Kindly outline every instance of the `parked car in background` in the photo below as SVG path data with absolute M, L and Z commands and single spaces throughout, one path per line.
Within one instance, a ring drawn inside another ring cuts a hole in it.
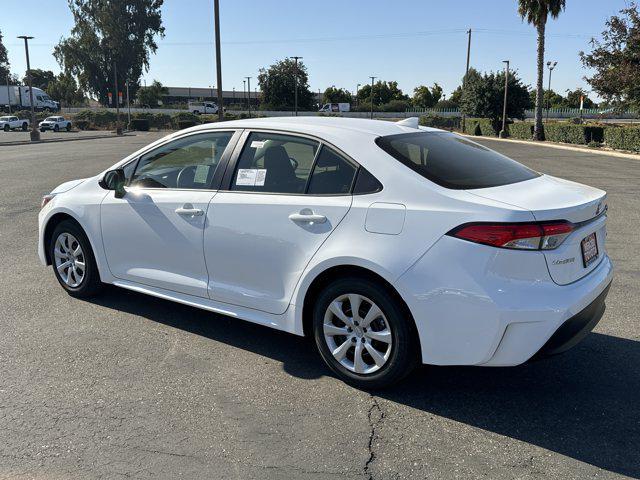
M 216 103 L 210 102 L 193 102 L 189 101 L 188 104 L 188 108 L 191 113 L 198 114 L 214 114 L 218 113 L 218 107 Z
M 71 297 L 94 296 L 105 283 L 166 299 L 312 338 L 323 360 L 341 379 L 363 388 L 383 387 L 407 375 L 416 364 L 495 366 L 511 366 L 568 350 L 590 332 L 601 318 L 614 269 L 606 251 L 607 196 L 602 190 L 540 173 L 464 137 L 438 129 L 419 127 L 417 118 L 394 122 L 344 118 L 286 117 L 212 123 L 182 130 L 137 151 L 96 176 L 64 183 L 43 198 L 39 219 L 39 255 Z M 580 361 L 580 354 L 567 361 Z
M 61 116 L 51 116 L 46 118 L 41 122 L 39 124 L 39 128 L 42 133 L 47 130 L 51 130 L 57 132 L 62 129 L 67 131 L 71 131 L 72 127 L 72 122 L 68 120 Z
M 25 119 L 20 119 L 16 116 L 4 116 L 0 118 L 0 129 L 7 131 L 19 129 L 26 131 L 29 126 L 29 120 Z
M 327 103 L 322 106 L 319 110 L 319 112 L 335 113 L 346 112 L 350 111 L 350 103 Z

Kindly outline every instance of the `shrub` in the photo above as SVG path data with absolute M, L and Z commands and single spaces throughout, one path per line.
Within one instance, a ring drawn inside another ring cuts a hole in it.
M 76 120 L 78 119 L 74 120 L 74 124 L 78 129 L 83 130 L 89 130 L 91 126 L 89 121 L 87 120 Z
M 149 131 L 150 127 L 150 123 L 148 119 L 144 118 L 132 118 L 131 123 L 131 127 L 133 130 L 142 131 Z
M 498 132 L 490 119 L 482 118 L 467 118 L 465 121 L 465 128 L 464 132 L 470 135 L 483 136 L 497 136 Z
M 587 125 L 577 125 L 565 122 L 554 122 L 545 124 L 544 128 L 545 136 L 545 140 L 549 141 L 565 143 L 586 145 L 590 142 L 603 142 L 604 130 L 603 126 Z
M 464 130 L 463 130 L 465 134 L 472 135 L 480 136 L 481 132 L 477 119 L 467 118 L 465 121 Z
M 531 140 L 533 136 L 533 131 L 534 125 L 530 122 L 515 122 L 508 125 L 508 132 L 510 137 L 518 139 Z
M 405 112 L 410 105 L 411 105 L 410 101 L 406 100 L 393 100 L 389 102 L 380 106 L 378 111 L 389 112 Z
M 604 140 L 607 146 L 612 148 L 637 152 L 640 152 L 640 127 L 629 127 L 609 126 L 604 129 Z
M 182 129 L 186 128 L 200 124 L 200 116 L 194 114 L 189 112 L 179 112 L 171 116 L 171 121 L 174 128 Z M 183 124 L 187 126 L 181 126 L 181 122 L 185 122 Z
M 192 120 L 177 120 L 177 128 L 180 130 L 192 127 L 198 125 L 198 123 Z
M 425 115 L 420 117 L 419 125 L 430 127 L 443 129 L 450 130 L 456 130 L 460 129 L 461 121 L 460 117 L 447 117 L 435 115 Z

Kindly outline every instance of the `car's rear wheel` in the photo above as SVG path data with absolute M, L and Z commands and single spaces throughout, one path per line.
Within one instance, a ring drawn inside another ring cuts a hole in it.
M 22 131 L 27 131 L 28 127 L 28 125 L 25 121 L 22 125 Z
M 67 124 L 66 128 L 67 132 L 70 132 L 72 128 L 71 125 L 72 124 Z
M 313 326 L 315 343 L 323 359 L 336 374 L 348 383 L 360 388 L 383 388 L 400 380 L 410 372 L 418 361 L 418 343 L 412 321 L 402 304 L 378 283 L 367 279 L 355 277 L 346 277 L 333 282 L 326 286 L 318 296 L 313 312 Z
M 56 124 L 55 126 L 54 124 L 53 130 L 56 132 L 60 131 L 59 130 L 59 126 Z
M 5 132 L 9 132 L 10 130 L 10 126 L 7 124 L 5 124 L 3 129 L 4 129 Z
M 85 234 L 77 224 L 68 219 L 59 223 L 54 229 L 49 247 L 50 256 L 55 276 L 63 288 L 72 296 L 80 298 L 90 297 L 98 293 L 102 286 L 96 262 L 89 242 Z

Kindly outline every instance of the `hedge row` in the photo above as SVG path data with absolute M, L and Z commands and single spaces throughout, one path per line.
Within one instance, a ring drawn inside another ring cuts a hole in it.
M 640 127 L 625 127 L 611 126 L 604 129 L 604 140 L 607 146 L 616 149 L 627 150 L 636 152 L 640 152 Z
M 131 115 L 131 128 L 142 131 L 147 131 L 152 128 L 160 130 L 165 129 L 180 129 L 185 128 L 203 123 L 211 123 L 218 120 L 217 115 L 197 115 L 187 112 L 181 112 L 171 115 L 163 113 L 143 112 L 136 112 Z M 115 112 L 108 110 L 83 110 L 74 115 L 74 123 L 78 128 L 83 130 L 104 129 L 112 129 L 116 127 L 116 123 L 117 117 Z M 225 113 L 224 120 L 233 120 L 241 118 L 247 118 L 246 114 L 237 115 Z M 120 121 L 123 125 L 127 122 L 127 117 L 126 113 L 121 113 L 120 117 Z
M 544 124 L 545 139 L 549 141 L 582 145 L 597 144 L 603 144 L 614 149 L 625 150 L 640 152 L 640 127 L 613 125 L 576 124 L 571 122 L 550 122 Z M 489 119 L 467 118 L 465 124 L 464 133 L 479 136 L 497 136 L 498 131 Z M 420 116 L 420 125 L 451 130 L 461 130 L 461 123 L 459 118 L 455 118 L 436 116 Z M 510 138 L 530 140 L 533 136 L 533 123 L 524 121 L 511 123 L 508 126 L 508 133 Z

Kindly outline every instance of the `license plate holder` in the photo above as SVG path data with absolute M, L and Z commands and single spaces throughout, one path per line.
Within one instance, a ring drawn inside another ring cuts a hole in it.
M 588 267 L 596 261 L 599 255 L 598 247 L 597 243 L 596 232 L 593 232 L 584 238 L 581 242 L 581 247 L 583 263 L 584 268 Z

